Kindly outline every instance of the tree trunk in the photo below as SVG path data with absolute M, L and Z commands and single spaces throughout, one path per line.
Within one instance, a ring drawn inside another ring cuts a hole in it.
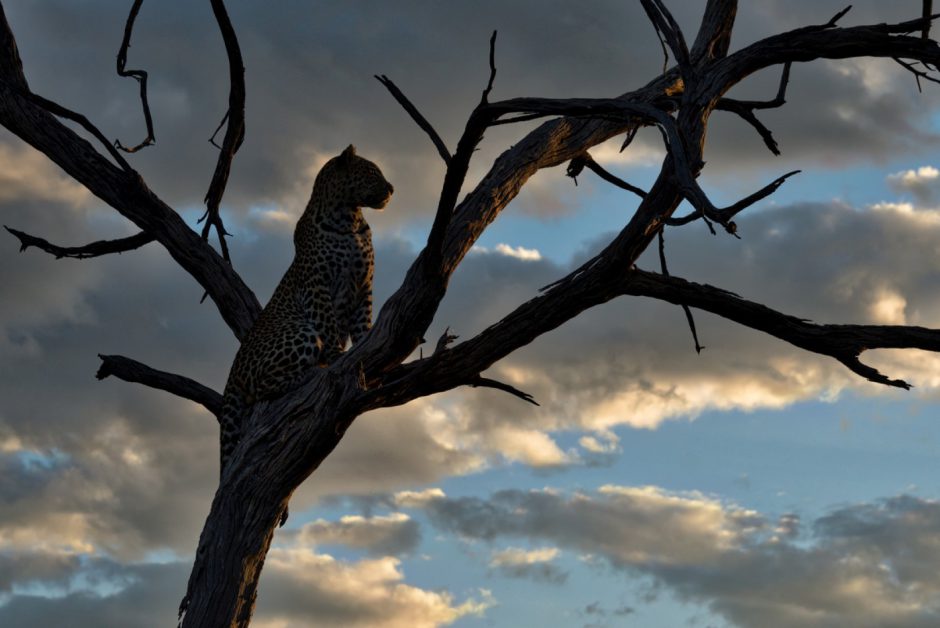
M 243 435 L 222 477 L 201 535 L 185 598 L 180 607 L 182 628 L 242 628 L 248 626 L 253 612 L 261 570 L 275 531 L 281 522 L 293 491 L 308 477 L 333 450 L 360 409 L 351 401 L 361 393 L 360 382 L 356 376 L 344 376 L 331 369 L 316 369 L 307 393 L 302 388 L 280 399 L 256 404 L 243 430 Z

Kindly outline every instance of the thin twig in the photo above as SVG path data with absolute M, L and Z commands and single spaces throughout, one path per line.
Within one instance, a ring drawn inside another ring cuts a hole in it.
M 452 158 L 450 153 L 443 140 L 430 123 L 410 101 L 398 87 L 385 75 L 376 75 L 375 78 L 385 87 L 412 118 L 419 127 L 427 134 L 438 151 L 445 164 L 449 164 Z
M 488 103 L 488 97 L 492 89 L 496 74 L 495 55 L 495 44 L 498 31 L 494 30 L 491 36 L 489 44 L 489 60 L 490 74 L 488 83 L 482 94 L 481 105 L 484 105 Z
M 127 19 L 122 42 L 117 58 L 117 74 L 122 77 L 131 77 L 138 81 L 140 89 L 140 96 L 147 132 L 147 137 L 134 147 L 126 147 L 119 140 L 115 140 L 114 144 L 116 148 L 128 153 L 133 153 L 147 146 L 152 145 L 155 141 L 152 118 L 147 96 L 147 87 L 148 73 L 143 70 L 126 70 L 127 54 L 135 20 L 142 4 L 143 0 L 135 0 Z
M 686 317 L 693 339 L 696 353 L 700 354 L 705 347 L 700 345 L 693 316 L 689 307 L 684 303 L 679 303 Z M 665 251 L 664 233 L 665 229 L 665 225 L 663 225 L 658 232 L 658 249 L 662 275 L 669 277 L 670 275 L 667 266 Z

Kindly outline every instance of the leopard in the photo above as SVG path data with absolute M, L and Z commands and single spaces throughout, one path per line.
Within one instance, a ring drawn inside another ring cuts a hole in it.
M 351 344 L 359 342 L 372 327 L 374 252 L 370 228 L 363 215 L 363 206 L 381 211 L 389 202 L 394 190 L 377 165 L 356 154 L 355 146 L 349 145 L 341 154 L 328 160 L 316 176 L 310 198 L 295 227 L 293 260 L 236 353 L 224 391 L 220 423 L 220 473 L 224 474 L 231 456 L 240 439 L 244 421 L 252 405 L 261 400 L 279 397 L 302 384 L 313 368 L 329 366 Z

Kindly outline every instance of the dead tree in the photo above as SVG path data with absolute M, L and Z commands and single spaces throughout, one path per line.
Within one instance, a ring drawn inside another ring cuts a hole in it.
M 715 110 L 736 114 L 758 132 L 769 149 L 777 153 L 777 142 L 755 113 L 783 105 L 790 67 L 793 62 L 868 57 L 893 59 L 918 80 L 936 81 L 940 47 L 928 35 L 933 19 L 926 1 L 923 16 L 900 23 L 841 27 L 844 10 L 825 22 L 774 35 L 733 52 L 729 50 L 737 3 L 733 0 L 709 0 L 692 46 L 661 0 L 639 0 L 673 63 L 639 89 L 611 98 L 489 100 L 497 68 L 490 40 L 490 77 L 453 151 L 396 85 L 384 75 L 378 78 L 432 141 L 447 167 L 429 238 L 398 289 L 383 306 L 369 335 L 327 368 L 313 370 L 305 384 L 280 398 L 255 404 L 229 468 L 222 477 L 202 533 L 181 611 L 183 627 L 248 626 L 255 603 L 257 585 L 266 553 L 292 493 L 332 451 L 356 417 L 369 410 L 397 405 L 460 386 L 486 386 L 532 401 L 525 392 L 482 375 L 493 363 L 592 307 L 624 295 L 645 296 L 683 306 L 708 311 L 812 352 L 832 357 L 862 377 L 886 386 L 910 387 L 859 361 L 866 349 L 909 347 L 940 352 L 940 330 L 903 326 L 814 324 L 716 288 L 668 275 L 663 254 L 661 272 L 641 271 L 634 262 L 666 228 L 700 221 L 735 235 L 735 215 L 774 192 L 789 173 L 729 207 L 716 207 L 698 184 L 708 120 Z M 231 90 L 218 162 L 206 198 L 207 210 L 201 234 L 193 230 L 149 188 L 124 155 L 152 142 L 153 130 L 146 102 L 146 73 L 124 68 L 133 23 L 142 0 L 134 0 L 118 61 L 118 72 L 139 80 L 149 137 L 132 149 L 110 141 L 86 118 L 30 91 L 11 30 L 0 6 L 0 122 L 140 228 L 138 236 L 67 249 L 14 230 L 23 248 L 33 246 L 58 256 L 85 257 L 131 250 L 156 240 L 201 285 L 237 338 L 243 338 L 261 309 L 257 299 L 228 262 L 220 205 L 232 161 L 244 135 L 244 81 L 238 42 L 221 0 L 210 0 L 229 57 Z M 408 360 L 427 332 L 455 269 L 482 233 L 537 170 L 567 163 L 572 177 L 586 168 L 640 197 L 630 220 L 600 253 L 474 337 L 455 344 L 455 337 L 445 333 L 429 356 Z M 588 155 L 589 148 L 621 134 L 628 141 L 641 126 L 657 127 L 668 150 L 659 174 L 649 191 L 639 190 L 600 168 Z M 183 376 L 161 372 L 123 356 L 103 356 L 98 378 L 111 376 L 157 388 L 200 403 L 217 415 L 221 404 L 220 394 Z M 550 119 L 503 152 L 466 197 L 458 199 L 474 151 L 490 126 L 542 118 Z M 765 102 L 735 100 L 725 95 L 747 76 L 775 68 L 782 73 L 778 94 Z M 97 147 L 60 120 L 76 122 L 102 146 Z M 687 216 L 672 216 L 683 200 L 694 208 Z M 221 255 L 207 241 L 212 229 L 219 237 Z

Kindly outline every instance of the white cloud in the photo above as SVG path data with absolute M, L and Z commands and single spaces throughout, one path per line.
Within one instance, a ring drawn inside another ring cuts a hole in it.
M 347 515 L 334 522 L 321 519 L 305 524 L 296 532 L 279 538 L 279 543 L 285 541 L 313 546 L 330 545 L 344 545 L 348 547 L 367 550 L 370 554 L 378 556 L 399 555 L 413 551 L 420 540 L 418 525 L 407 514 L 395 512 L 390 514 L 367 517 L 356 515 Z
M 419 491 L 401 491 L 394 494 L 393 499 L 395 504 L 401 507 L 414 508 L 419 508 L 424 506 L 427 502 L 438 499 L 442 499 L 446 497 L 444 491 L 439 488 L 435 487 Z
M 399 561 L 389 557 L 353 562 L 340 561 L 326 554 L 319 554 L 304 548 L 287 549 L 273 548 L 266 559 L 265 579 L 262 583 L 263 594 L 259 595 L 258 615 L 253 624 L 266 628 L 282 628 L 307 625 L 315 617 L 317 626 L 336 626 L 388 628 L 428 628 L 446 625 L 466 616 L 482 616 L 495 601 L 488 593 L 481 591 L 478 597 L 458 602 L 446 591 L 430 591 L 405 584 Z
M 493 567 L 529 565 L 548 562 L 552 561 L 559 556 L 560 552 L 558 548 L 550 547 L 546 547 L 529 550 L 521 548 L 510 547 L 503 550 L 493 552 L 489 564 Z
M 890 187 L 899 193 L 909 192 L 922 204 L 932 203 L 936 197 L 936 193 L 940 184 L 940 170 L 930 165 L 926 165 L 915 169 L 911 169 L 888 175 L 887 180 Z

